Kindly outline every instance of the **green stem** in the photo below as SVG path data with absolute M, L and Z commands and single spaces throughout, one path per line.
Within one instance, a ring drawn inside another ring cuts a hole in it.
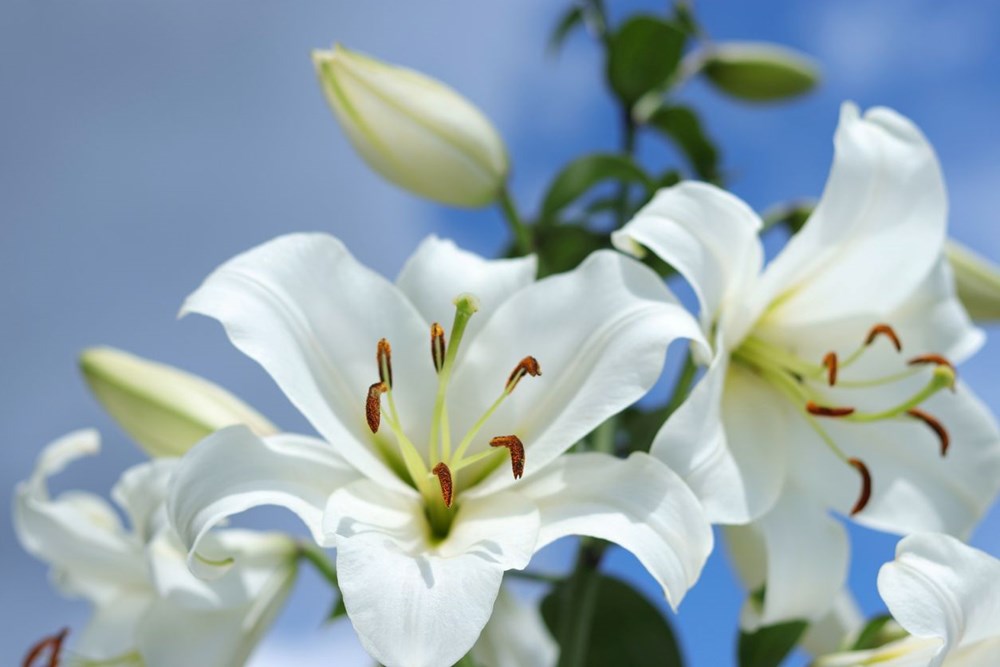
M 564 579 L 559 576 L 531 571 L 519 570 L 508 570 L 504 575 L 514 578 L 554 585 L 561 583 Z
M 504 216 L 510 226 L 515 238 L 515 243 L 520 255 L 525 255 L 531 254 L 534 250 L 534 245 L 531 232 L 524 222 L 519 214 L 508 189 L 505 187 L 500 194 L 499 201 Z
M 687 355 L 680 375 L 675 382 L 669 401 L 664 410 L 667 416 L 673 414 L 680 406 L 689 395 L 697 373 L 697 366 L 690 351 Z
M 574 570 L 567 581 L 561 609 L 559 634 L 560 656 L 558 667 L 581 667 L 586 664 L 588 643 L 595 609 L 599 582 L 598 569 L 607 546 L 607 542 L 583 537 Z
M 594 431 L 591 440 L 593 450 L 599 452 L 614 455 L 615 451 L 615 438 L 617 422 L 617 417 L 613 416 L 598 426 Z
M 621 108 L 622 130 L 622 152 L 629 157 L 634 156 L 636 140 L 636 125 L 632 115 L 631 108 L 627 105 L 623 104 Z M 616 227 L 620 228 L 627 222 L 629 185 L 623 182 L 618 189 L 616 212 L 617 216 Z
M 308 561 L 331 585 L 335 589 L 339 591 L 339 585 L 335 566 L 330 561 L 324 551 L 314 544 L 303 542 L 298 545 L 298 558 Z

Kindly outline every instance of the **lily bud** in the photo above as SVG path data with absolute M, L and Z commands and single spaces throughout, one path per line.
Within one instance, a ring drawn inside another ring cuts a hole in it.
M 761 102 L 775 101 L 799 96 L 808 92 L 816 86 L 820 78 L 818 66 L 813 61 L 803 54 L 788 48 L 768 43 L 739 42 L 717 44 L 705 53 L 698 55 L 702 72 L 717 89 L 729 95 L 746 101 Z
M 974 321 L 1000 321 L 1000 267 L 953 240 L 949 240 L 945 246 L 945 252 L 954 274 L 959 299 Z
M 109 347 L 85 349 L 80 358 L 81 370 L 92 392 L 114 420 L 152 457 L 180 456 L 206 436 L 226 426 L 243 423 L 260 436 L 276 433 L 276 429 L 269 421 L 236 397 L 213 383 L 170 366 L 152 361 Z
M 372 168 L 393 183 L 423 197 L 454 206 L 479 207 L 493 203 L 501 193 L 508 171 L 508 159 L 503 141 L 488 119 L 466 99 L 442 83 L 417 72 L 378 61 L 337 45 L 330 51 L 314 50 L 313 61 L 323 90 L 331 107 L 354 147 Z

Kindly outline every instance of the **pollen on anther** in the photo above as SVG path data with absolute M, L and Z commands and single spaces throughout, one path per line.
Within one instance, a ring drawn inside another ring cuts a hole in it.
M 838 357 L 836 353 L 831 351 L 824 356 L 822 366 L 827 369 L 829 387 L 836 385 L 838 370 Z
M 902 344 L 900 339 L 892 327 L 887 324 L 881 323 L 872 327 L 867 336 L 865 342 L 865 346 L 871 345 L 880 335 L 886 337 L 891 341 L 897 352 L 902 351 Z
M 807 412 L 815 416 L 830 417 L 845 417 L 855 413 L 855 408 L 851 407 L 832 407 L 819 405 L 809 400 L 806 405 Z
M 393 381 L 391 361 L 391 347 L 387 339 L 383 338 L 378 341 L 377 348 L 377 361 L 380 381 L 386 384 L 390 390 L 393 385 Z
M 505 391 L 508 393 L 512 392 L 516 386 L 525 375 L 529 375 L 533 377 L 540 376 L 541 374 L 540 366 L 537 360 L 531 356 L 525 356 L 517 365 L 511 373 L 505 386 Z
M 940 442 L 940 454 L 943 458 L 947 453 L 950 443 L 950 437 L 947 430 L 939 420 L 923 410 L 914 408 L 907 411 L 907 414 L 921 421 L 929 427 L 937 436 Z
M 38 667 L 43 667 L 43 663 L 37 660 L 44 655 L 47 648 L 48 650 L 47 660 L 44 664 L 44 667 L 58 667 L 60 660 L 62 649 L 62 645 L 69 632 L 69 628 L 65 628 L 55 634 L 44 638 L 31 647 L 28 652 L 22 663 L 23 667 L 35 667 L 37 661 Z
M 431 350 L 433 362 L 436 372 L 440 372 L 444 364 L 446 353 L 445 333 L 443 328 L 439 323 L 434 322 L 431 327 Z
M 510 453 L 513 475 L 515 479 L 520 479 L 523 475 L 525 463 L 525 453 L 523 444 L 519 438 L 515 435 L 493 437 L 489 443 L 491 447 L 504 447 L 508 449 Z
M 377 433 L 380 426 L 381 416 L 381 394 L 385 393 L 388 389 L 385 383 L 380 381 L 372 384 L 369 388 L 366 400 L 366 418 L 368 426 L 372 433 Z
M 862 487 L 858 498 L 850 513 L 852 517 L 864 509 L 870 500 L 872 488 L 872 482 L 870 473 L 866 465 L 860 460 L 856 458 L 849 458 L 847 462 L 858 471 L 862 479 Z
M 453 482 L 451 472 L 448 466 L 444 462 L 440 462 L 432 469 L 432 473 L 438 477 L 444 503 L 447 508 L 451 507 L 453 500 Z
M 954 365 L 945 357 L 939 354 L 930 353 L 932 354 L 927 354 L 919 355 L 908 360 L 907 365 L 928 365 L 945 366 L 955 371 Z

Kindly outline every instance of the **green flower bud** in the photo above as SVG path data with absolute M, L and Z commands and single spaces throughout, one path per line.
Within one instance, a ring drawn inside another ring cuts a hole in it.
M 945 253 L 953 270 L 959 298 L 971 317 L 978 321 L 1000 321 L 1000 267 L 953 240 L 949 240 L 945 247 Z
M 700 67 L 707 79 L 719 90 L 729 95 L 746 101 L 761 102 L 775 101 L 794 97 L 807 93 L 815 87 L 820 79 L 819 68 L 810 58 L 796 51 L 770 43 L 730 42 L 715 45 L 707 51 L 696 56 L 701 60 Z

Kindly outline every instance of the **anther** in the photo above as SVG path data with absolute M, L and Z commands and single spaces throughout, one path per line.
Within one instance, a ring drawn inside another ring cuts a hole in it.
M 824 356 L 822 366 L 827 369 L 828 379 L 829 386 L 834 386 L 837 380 L 838 366 L 838 358 L 836 353 L 831 351 Z
M 519 382 L 525 375 L 529 375 L 533 377 L 540 376 L 541 374 L 540 366 L 535 358 L 531 356 L 525 356 L 517 365 L 511 373 L 505 386 L 505 393 L 511 393 Z
M 806 405 L 806 411 L 812 415 L 826 417 L 846 417 L 851 415 L 855 412 L 855 408 L 851 407 L 836 407 L 822 406 L 817 404 L 810 400 Z
M 908 365 L 935 365 L 939 367 L 947 367 L 954 372 L 955 368 L 953 364 L 948 359 L 941 355 L 937 354 L 922 354 L 908 360 Z
M 523 444 L 519 438 L 515 435 L 493 437 L 489 443 L 491 447 L 504 447 L 508 449 L 510 453 L 513 475 L 515 479 L 520 479 L 523 474 L 525 463 L 525 454 Z
M 950 438 L 948 432 L 939 420 L 923 410 L 914 408 L 907 411 L 907 414 L 921 421 L 929 427 L 938 436 L 940 443 L 940 453 L 943 458 L 946 455 L 950 444 Z
M 367 423 L 372 433 L 377 433 L 380 425 L 381 415 L 381 394 L 385 393 L 388 389 L 385 383 L 380 381 L 371 385 L 368 391 L 366 402 L 366 417 Z
M 65 628 L 55 634 L 44 638 L 31 647 L 22 664 L 22 667 L 58 667 L 63 643 L 69 632 L 69 628 Z M 48 649 L 47 661 L 43 663 L 39 658 L 43 656 Z
M 436 372 L 440 373 L 444 365 L 446 353 L 445 334 L 444 330 L 439 323 L 436 322 L 431 325 L 431 348 L 432 358 Z
M 382 383 L 386 384 L 387 388 L 391 389 L 393 385 L 393 381 L 391 361 L 391 347 L 386 338 L 381 338 L 377 345 L 377 361 L 380 379 Z
M 872 327 L 867 336 L 865 342 L 865 346 L 870 346 L 880 335 L 889 338 L 898 353 L 903 350 L 901 341 L 892 327 L 886 324 L 882 323 Z
M 444 462 L 440 462 L 432 469 L 432 473 L 438 477 L 444 503 L 447 508 L 451 507 L 453 499 L 453 484 L 451 472 L 448 466 Z
M 856 458 L 849 458 L 847 462 L 860 473 L 862 480 L 862 486 L 860 494 L 854 506 L 850 511 L 850 515 L 853 516 L 857 514 L 865 508 L 869 501 L 871 496 L 872 483 L 870 473 L 867 467 L 863 462 Z

